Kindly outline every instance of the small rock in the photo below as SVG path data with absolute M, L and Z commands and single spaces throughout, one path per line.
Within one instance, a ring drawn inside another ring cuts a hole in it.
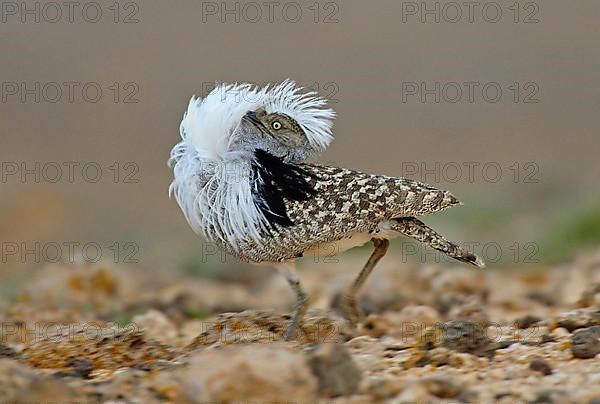
M 432 397 L 428 392 L 423 384 L 415 382 L 406 386 L 402 393 L 389 402 L 396 404 L 421 403 L 428 403 Z
M 380 359 L 388 354 L 392 354 L 399 351 L 390 350 L 383 345 L 379 339 L 374 338 L 367 336 L 359 336 L 343 344 L 349 351 L 356 365 L 364 372 L 368 372 L 379 369 L 385 368 L 385 364 Z M 404 346 L 396 346 L 400 349 L 404 349 Z
M 0 343 L 0 358 L 14 358 L 18 356 L 18 353 L 12 348 L 2 343 Z
M 72 371 L 71 375 L 76 377 L 80 377 L 85 379 L 89 378 L 90 374 L 94 369 L 94 365 L 92 361 L 88 358 L 74 358 L 69 361 L 68 364 L 69 367 Z
M 325 343 L 317 346 L 313 351 L 309 352 L 307 361 L 310 368 L 319 381 L 319 391 L 328 396 L 333 397 L 352 394 L 357 390 L 362 378 L 361 372 L 353 360 L 345 346 L 340 343 Z
M 446 399 L 456 398 L 462 392 L 462 387 L 458 385 L 455 381 L 449 378 L 437 376 L 428 378 L 422 381 L 422 383 L 425 387 L 429 393 L 436 397 Z
M 466 295 L 449 292 L 436 295 L 434 301 L 434 306 L 440 314 L 445 315 L 451 311 L 453 307 L 458 306 L 464 304 L 467 299 Z
M 519 329 L 526 329 L 537 323 L 542 320 L 540 317 L 532 315 L 526 315 L 523 317 L 519 318 L 514 322 L 514 326 Z
M 530 369 L 541 373 L 546 376 L 552 374 L 552 370 L 549 364 L 544 358 L 538 357 L 534 357 L 531 361 L 529 365 Z
M 562 390 L 557 390 L 543 389 L 536 392 L 536 395 L 532 402 L 535 403 L 546 403 L 550 404 L 555 403 L 562 403 L 566 402 L 565 397 L 566 399 L 566 392 Z
M 20 364 L 13 360 L 7 359 L 0 359 L 0 389 L 3 403 L 49 402 L 49 398 L 54 402 L 73 402 L 85 399 L 79 390 L 68 385 L 64 380 L 46 376 L 29 367 Z
M 580 308 L 589 307 L 598 305 L 598 301 L 597 299 L 600 292 L 600 283 L 595 283 L 588 289 L 583 292 L 580 297 L 576 302 L 576 306 Z
M 470 270 L 470 269 L 460 267 L 450 271 L 444 271 L 432 279 L 431 284 L 431 288 L 434 293 L 444 294 L 447 293 L 454 293 L 466 295 L 478 295 L 485 301 L 489 293 L 489 289 L 486 283 L 486 279 L 482 273 Z
M 539 290 L 533 290 L 528 292 L 526 296 L 529 299 L 533 301 L 538 302 L 546 306 L 550 307 L 556 305 L 556 297 L 549 293 Z
M 437 367 L 442 366 L 460 367 L 463 363 L 463 360 L 456 354 L 443 347 L 439 347 L 433 349 L 429 351 L 427 356 L 428 360 L 428 363 Z
M 567 272 L 567 278 L 562 283 L 562 296 L 564 303 L 570 306 L 575 305 L 588 288 L 590 283 L 589 277 L 582 268 L 574 268 Z
M 536 327 L 531 327 L 524 331 L 515 333 L 520 337 L 519 341 L 524 344 L 538 344 L 542 343 L 551 342 L 553 338 L 548 328 L 544 326 L 534 326 Z
M 168 342 L 175 338 L 177 333 L 176 328 L 172 322 L 161 312 L 156 310 L 150 310 L 144 314 L 133 316 L 132 323 L 136 325 L 136 326 L 145 330 L 145 334 L 150 338 L 163 342 Z
M 596 326 L 593 327 L 576 330 L 572 338 L 572 343 L 571 350 L 574 357 L 584 359 L 594 358 L 600 351 L 600 327 Z
M 559 327 L 565 328 L 569 331 L 572 332 L 577 329 L 585 328 L 590 327 L 596 325 L 600 325 L 600 312 L 595 310 L 585 309 L 577 309 L 561 314 L 558 318 L 556 322 Z
M 393 326 L 392 322 L 386 316 L 379 314 L 370 314 L 365 320 L 363 324 L 363 329 L 366 334 L 371 337 L 378 338 L 388 333 Z
M 96 402 L 102 402 L 103 404 L 132 403 L 131 397 L 136 397 L 136 402 L 143 402 L 148 399 L 143 392 L 148 372 L 134 369 L 125 369 L 111 377 L 110 382 L 97 384 L 96 392 L 98 399 Z
M 305 357 L 301 353 L 292 351 L 285 345 L 278 343 L 272 343 L 268 345 L 230 345 L 210 350 L 203 350 L 193 354 L 187 367 L 179 371 L 184 396 L 193 403 L 214 402 L 277 402 L 283 397 L 301 397 L 308 402 L 316 400 L 317 382 L 306 363 Z
M 385 376 L 383 377 L 378 377 L 370 378 L 366 383 L 366 392 L 372 395 L 374 401 L 379 402 L 398 395 L 405 389 L 406 383 L 404 379 L 395 377 Z
M 382 314 L 375 314 L 368 316 L 363 325 L 363 329 L 366 334 L 373 337 L 380 337 L 384 335 L 388 335 L 405 343 L 420 335 L 426 328 L 439 322 L 440 318 L 436 310 L 430 307 L 417 305 L 406 307 L 399 312 L 386 311 Z
M 448 319 L 453 320 L 466 320 L 474 323 L 479 325 L 483 327 L 487 327 L 490 323 L 489 317 L 485 311 L 481 307 L 481 303 L 476 303 L 474 304 L 471 303 L 460 306 L 455 306 L 449 311 L 448 315 Z
M 552 335 L 556 338 L 562 338 L 566 337 L 570 335 L 570 333 L 567 329 L 562 327 L 558 327 L 552 331 Z
M 274 313 L 270 311 L 262 311 L 248 310 L 243 312 L 231 313 L 222 313 L 204 323 L 205 330 L 193 339 L 188 345 L 189 350 L 205 346 L 226 345 L 234 343 L 269 343 L 283 339 L 283 331 L 289 320 L 289 316 Z M 324 342 L 336 342 L 339 338 L 338 332 L 346 331 L 343 327 L 335 324 L 333 320 L 319 310 L 309 309 L 305 316 L 304 321 L 294 342 L 309 344 Z
M 478 356 L 491 358 L 494 354 L 495 348 L 486 333 L 486 328 L 469 321 L 450 321 L 437 326 L 443 331 L 442 340 L 442 345 L 447 348 L 458 352 L 474 354 Z
M 93 378 L 109 375 L 123 368 L 134 368 L 142 370 L 148 370 L 162 368 L 165 364 L 175 359 L 176 351 L 171 347 L 145 337 L 144 333 L 138 330 L 118 327 L 111 327 L 94 329 L 94 334 L 90 333 L 90 329 L 82 327 L 77 328 L 73 327 L 65 328 L 62 334 L 57 337 L 42 339 L 24 349 L 21 355 L 21 360 L 38 368 L 53 369 L 62 371 L 67 370 L 62 376 L 73 375 L 68 371 L 76 366 L 78 374 Z M 82 362 L 80 358 L 89 358 L 93 363 L 94 369 L 89 372 L 85 369 L 93 365 L 88 362 Z
M 403 308 L 399 313 L 391 312 L 384 313 L 385 318 L 389 321 L 391 328 L 388 332 L 389 335 L 402 341 L 406 341 L 419 335 L 428 327 L 435 325 L 441 321 L 439 314 L 434 308 L 422 305 L 410 305 Z

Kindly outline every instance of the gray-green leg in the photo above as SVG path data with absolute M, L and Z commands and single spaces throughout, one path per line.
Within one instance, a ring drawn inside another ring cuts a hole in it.
M 342 300 L 342 306 L 341 308 L 345 318 L 348 319 L 352 326 L 356 326 L 361 321 L 364 316 L 356 299 L 358 293 L 375 266 L 387 252 L 389 245 L 389 241 L 386 239 L 374 239 L 371 240 L 374 246 L 374 250 L 363 268 Z
M 281 264 L 278 269 L 283 274 L 290 285 L 296 296 L 296 301 L 293 308 L 290 321 L 284 331 L 284 339 L 287 341 L 293 339 L 303 322 L 303 319 L 308 307 L 308 296 L 304 290 L 295 269 L 295 262 L 287 262 Z

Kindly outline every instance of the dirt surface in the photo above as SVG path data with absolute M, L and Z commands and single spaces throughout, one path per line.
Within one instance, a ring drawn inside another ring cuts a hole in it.
M 389 403 L 600 403 L 600 251 L 582 254 L 568 263 L 548 267 L 475 270 L 458 266 L 400 264 L 390 255 L 379 265 L 360 297 L 366 317 L 359 329 L 351 329 L 335 310 L 339 294 L 359 271 L 355 257 L 334 264 L 314 265 L 300 272 L 307 291 L 311 291 L 311 306 L 301 333 L 292 341 L 283 341 L 282 333 L 293 298 L 285 282 L 276 275 L 258 268 L 255 279 L 245 280 L 245 284 L 176 276 L 154 277 L 130 267 L 54 265 L 38 270 L 14 297 L 1 302 L 3 331 L 0 347 L 0 389 L 3 401 L 12 402 L 251 403 L 282 402 Z

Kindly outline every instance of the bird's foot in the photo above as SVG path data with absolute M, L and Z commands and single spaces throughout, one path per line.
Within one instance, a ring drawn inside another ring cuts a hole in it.
M 294 321 L 294 318 L 292 318 L 285 328 L 283 336 L 285 341 L 289 341 L 293 340 L 296 336 L 297 333 L 301 326 L 301 325 L 298 321 Z
M 292 314 L 291 319 L 285 328 L 283 336 L 285 341 L 290 341 L 296 337 L 297 333 L 301 328 L 307 308 L 308 303 L 308 299 L 306 295 L 301 295 L 295 305 Z
M 364 314 L 357 302 L 355 296 L 351 295 L 346 295 L 342 300 L 340 309 L 342 313 L 343 317 L 347 319 L 352 327 L 355 328 L 364 318 Z

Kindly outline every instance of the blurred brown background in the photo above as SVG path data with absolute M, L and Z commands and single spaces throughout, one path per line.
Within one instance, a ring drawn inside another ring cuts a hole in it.
M 575 251 L 600 241 L 599 175 L 600 49 L 600 3 L 591 0 L 566 3 L 558 0 L 514 4 L 514 0 L 495 2 L 503 15 L 494 23 L 497 8 L 480 2 L 469 22 L 468 8 L 462 7 L 462 17 L 446 2 L 355 1 L 277 2 L 270 22 L 269 5 L 253 3 L 182 1 L 152 1 L 138 2 L 96 2 L 92 9 L 75 8 L 71 23 L 66 6 L 59 21 L 47 2 L 27 2 L 34 15 L 23 14 L 21 2 L 4 2 L 0 34 L 2 101 L 0 105 L 0 161 L 3 165 L 0 199 L 0 238 L 4 244 L 42 243 L 67 242 L 93 242 L 103 246 L 103 258 L 111 258 L 113 242 L 126 255 L 125 242 L 140 246 L 134 257 L 142 267 L 204 271 L 222 264 L 190 229 L 174 200 L 167 198 L 171 174 L 166 164 L 171 147 L 179 140 L 178 125 L 191 94 L 205 95 L 215 81 L 245 81 L 260 84 L 291 78 L 328 96 L 339 115 L 335 123 L 336 140 L 319 161 L 367 171 L 415 178 L 455 191 L 466 205 L 428 220 L 458 242 L 480 242 L 475 251 L 492 242 L 502 250 L 498 265 L 527 264 L 567 258 Z M 44 264 L 44 253 L 40 260 L 3 252 L 3 273 L 22 264 Z M 95 183 L 83 178 L 82 166 L 102 167 L 102 177 Z M 405 94 L 415 84 L 432 90 L 439 83 L 437 94 Z M 62 179 L 53 182 L 55 163 L 62 167 Z M 470 103 L 465 82 L 477 83 Z M 23 165 L 42 175 L 27 174 L 22 181 Z M 73 182 L 64 163 L 75 164 Z M 103 90 L 98 102 L 91 102 L 97 88 Z M 420 15 L 425 6 L 440 13 Z M 499 87 L 503 93 L 494 103 L 494 89 Z M 66 83 L 75 83 L 72 101 Z M 98 5 L 103 15 L 94 24 L 95 15 Z M 457 99 L 455 82 L 464 92 Z M 63 90 L 58 96 L 54 82 Z M 486 96 L 481 89 L 492 86 Z

